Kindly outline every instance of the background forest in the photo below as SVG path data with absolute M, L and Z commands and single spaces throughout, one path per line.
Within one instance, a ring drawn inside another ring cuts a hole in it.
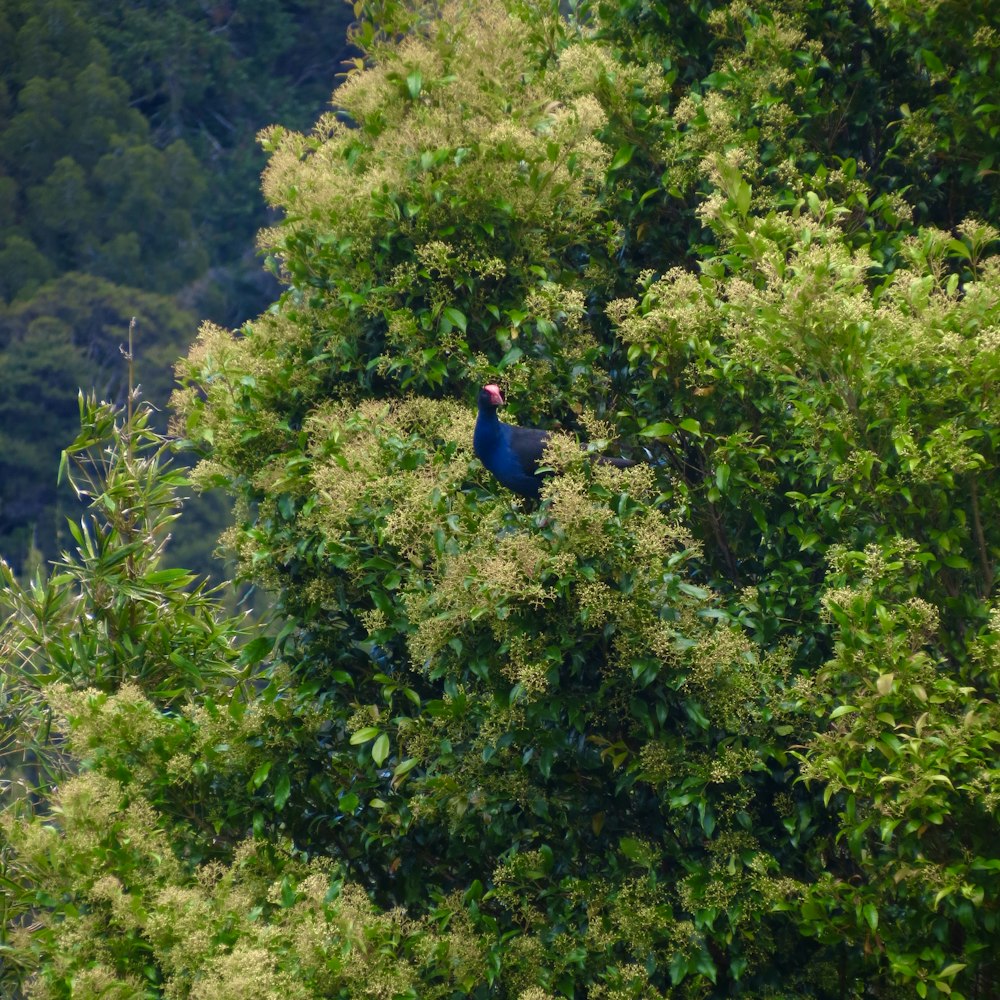
M 240 324 L 190 300 L 209 320 L 177 367 L 170 436 L 141 400 L 82 398 L 59 473 L 88 507 L 53 566 L 27 579 L 2 566 L 3 751 L 42 780 L 7 782 L 0 849 L 2 988 L 35 1000 L 318 998 L 795 998 L 1000 997 L 1000 522 L 1000 172 L 1000 34 L 989 6 L 938 0 L 726 0 L 560 4 L 373 0 L 351 10 L 359 57 L 313 128 L 265 127 L 263 191 L 276 216 L 257 241 L 281 288 L 256 319 Z M 272 623 L 229 616 L 226 592 L 208 590 L 166 556 L 188 478 L 171 461 L 175 445 L 200 458 L 189 478 L 231 496 L 235 520 L 223 539 L 241 577 L 272 595 Z M 553 431 L 542 504 L 525 503 L 496 484 L 471 452 L 476 393 L 489 380 L 503 383 L 511 420 Z M 590 462 L 579 441 L 636 459 L 625 471 Z M 167 143 L 150 147 L 158 165 L 202 162 Z M 58 343 L 55 310 L 39 309 L 30 326 Z M 45 257 L 42 216 L 16 237 L 31 244 Z M 142 234 L 129 229 L 128 274 L 140 269 Z M 183 286 L 194 278 L 176 258 L 161 267 Z M 120 290 L 122 331 L 140 293 Z M 222 237 L 205 259 L 232 262 Z M 305 66 L 289 47 L 273 66 Z M 303 30 L 304 52 L 330 43 Z M 19 212 L 51 204 L 20 194 Z
M 68 541 L 64 516 L 74 511 L 71 492 L 57 493 L 53 470 L 61 450 L 76 433 L 78 388 L 95 387 L 104 398 L 124 400 L 126 379 L 120 351 L 131 316 L 137 316 L 137 375 L 146 397 L 165 412 L 175 359 L 186 350 L 201 318 L 236 325 L 266 306 L 278 289 L 254 252 L 254 233 L 267 220 L 258 180 L 264 160 L 254 136 L 260 127 L 275 122 L 304 128 L 322 111 L 349 52 L 345 33 L 353 12 L 346 4 L 324 0 L 250 0 L 213 4 L 190 0 L 165 4 L 131 0 L 8 0 L 0 6 L 0 551 L 18 567 L 55 556 Z M 203 503 L 192 509 L 178 556 L 207 571 L 221 515 Z

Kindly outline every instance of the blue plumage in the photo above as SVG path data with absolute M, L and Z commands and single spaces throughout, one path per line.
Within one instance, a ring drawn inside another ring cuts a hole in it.
M 478 414 L 473 437 L 473 447 L 478 458 L 502 485 L 524 498 L 538 500 L 543 478 L 539 471 L 549 434 L 546 430 L 511 425 L 498 420 L 497 409 L 505 403 L 500 388 L 494 384 L 487 384 L 479 393 Z M 625 469 L 634 463 L 627 459 L 598 456 L 595 461 Z
M 538 429 L 516 427 L 498 420 L 497 408 L 505 402 L 498 386 L 491 384 L 484 387 L 479 394 L 479 409 L 473 437 L 473 445 L 476 456 L 501 484 L 520 496 L 531 499 L 539 499 L 542 480 L 536 473 L 549 433 Z

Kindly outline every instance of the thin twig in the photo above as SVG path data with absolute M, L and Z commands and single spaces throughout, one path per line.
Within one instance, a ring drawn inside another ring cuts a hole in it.
M 133 415 L 133 397 L 135 385 L 134 376 L 134 331 L 137 317 L 133 316 L 130 321 L 128 333 L 128 348 L 126 356 L 128 364 L 127 416 L 129 427 L 131 427 Z
M 973 527 L 981 569 L 983 574 L 983 581 L 981 593 L 985 594 L 990 592 L 993 582 L 993 568 L 989 558 L 987 545 L 981 519 L 978 497 L 977 478 L 972 475 L 970 485 L 970 494 L 972 513 Z

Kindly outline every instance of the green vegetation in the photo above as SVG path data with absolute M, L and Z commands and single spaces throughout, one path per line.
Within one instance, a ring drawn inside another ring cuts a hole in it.
M 253 255 L 253 235 L 265 219 L 256 181 L 263 162 L 254 139 L 258 128 L 276 120 L 303 127 L 323 105 L 344 57 L 349 7 L 317 0 L 206 5 L 190 0 L 165 6 L 136 0 L 9 0 L 0 12 L 0 352 L 7 356 L 0 388 L 2 471 L 0 475 L 0 551 L 21 566 L 33 544 L 50 557 L 58 555 L 63 517 L 51 473 L 53 458 L 73 435 L 78 385 L 108 392 L 108 340 L 114 357 L 132 315 L 138 315 L 146 397 L 163 409 L 170 393 L 169 367 L 189 347 L 200 315 L 239 324 L 276 294 Z M 191 553 L 206 566 L 208 551 Z M 98 345 L 94 340 L 95 324 L 103 328 Z M 37 419 L 36 402 L 47 412 Z
M 568 18 L 514 0 L 438 6 L 387 0 L 366 5 L 358 36 L 366 54 L 311 133 L 267 129 L 264 193 L 285 218 L 259 239 L 286 288 L 277 303 L 235 334 L 209 322 L 177 372 L 176 425 L 203 457 L 193 478 L 232 493 L 237 521 L 225 538 L 245 578 L 275 595 L 275 629 L 227 617 L 221 599 L 161 562 L 179 477 L 160 464 L 165 445 L 146 415 L 83 401 L 81 434 L 63 462 L 91 509 L 53 573 L 25 585 L 4 574 L 1 699 L 25 773 L 61 777 L 8 795 L 0 857 L 4 974 L 31 998 L 700 998 L 993 997 L 1000 986 L 1000 605 L 996 594 L 1000 541 L 1000 184 L 990 155 L 1000 125 L 994 28 L 946 2 L 594 4 Z M 543 505 L 528 508 L 491 481 L 471 452 L 475 392 L 502 379 L 514 420 L 555 429 Z M 626 471 L 588 462 L 572 438 L 577 430 L 598 448 L 611 439 L 640 462 Z

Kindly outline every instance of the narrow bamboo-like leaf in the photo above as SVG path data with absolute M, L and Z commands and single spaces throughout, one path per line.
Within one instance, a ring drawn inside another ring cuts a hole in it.
M 192 578 L 192 574 L 188 570 L 181 568 L 169 568 L 154 571 L 148 574 L 143 578 L 146 583 L 152 586 L 159 586 L 165 584 L 176 582 L 185 578 Z

